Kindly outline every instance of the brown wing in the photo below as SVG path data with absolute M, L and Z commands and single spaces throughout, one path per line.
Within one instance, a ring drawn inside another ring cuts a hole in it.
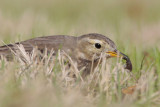
M 74 41 L 75 41 L 75 37 L 70 36 L 58 35 L 56 36 L 51 36 L 39 37 L 24 41 L 15 43 L 16 44 L 9 44 L 2 46 L 0 46 L 0 55 L 7 56 L 12 54 L 11 50 L 14 51 L 18 50 L 17 45 L 22 44 L 25 50 L 25 51 L 30 52 L 32 51 L 34 47 L 37 47 L 39 51 L 40 50 L 42 53 L 46 47 L 48 51 L 52 49 L 55 51 L 59 50 L 57 49 L 61 49 L 65 50 L 68 47 L 73 47 L 70 43 Z M 70 45 L 72 46 L 69 46 Z

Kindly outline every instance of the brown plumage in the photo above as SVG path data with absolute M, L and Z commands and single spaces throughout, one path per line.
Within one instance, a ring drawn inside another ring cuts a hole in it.
M 100 34 L 95 33 L 91 33 L 89 34 L 84 35 L 77 37 L 71 36 L 59 35 L 51 36 L 39 37 L 24 41 L 13 44 L 3 45 L 5 46 L 0 46 L 0 54 L 1 56 L 5 56 L 7 57 L 12 55 L 11 52 L 12 54 L 11 50 L 14 51 L 18 50 L 17 45 L 20 44 L 22 44 L 27 53 L 28 52 L 32 52 L 33 48 L 36 47 L 41 51 L 39 52 L 43 52 L 46 47 L 49 52 L 52 48 L 54 50 L 55 54 L 56 54 L 59 49 L 65 52 L 69 55 L 71 56 L 72 60 L 76 62 L 79 70 L 85 67 L 85 68 L 84 72 L 88 74 L 91 70 L 92 60 L 94 60 L 94 68 L 96 65 L 100 58 L 101 53 L 105 53 L 107 58 L 110 57 L 123 57 L 127 62 L 127 66 L 125 67 L 131 71 L 132 69 L 132 65 L 128 57 L 125 55 L 121 53 L 116 49 L 116 45 L 115 44 L 112 40 L 105 36 Z

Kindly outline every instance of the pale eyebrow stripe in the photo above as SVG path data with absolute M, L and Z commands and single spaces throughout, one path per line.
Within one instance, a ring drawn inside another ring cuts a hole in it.
M 99 40 L 93 39 L 89 39 L 88 37 L 88 40 L 92 43 L 98 43 L 103 44 L 103 42 Z

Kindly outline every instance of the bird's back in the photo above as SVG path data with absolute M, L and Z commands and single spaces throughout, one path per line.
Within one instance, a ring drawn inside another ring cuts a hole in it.
M 52 50 L 56 52 L 58 49 L 67 50 L 68 48 L 73 49 L 76 44 L 76 37 L 63 35 L 57 35 L 53 36 L 49 36 L 39 37 L 24 41 L 15 43 L 13 44 L 9 44 L 2 46 L 0 46 L 0 55 L 5 56 L 10 56 L 12 52 L 10 51 L 14 51 L 18 50 L 18 47 L 17 46 L 21 44 L 24 48 L 26 52 L 30 52 L 32 51 L 34 47 L 38 48 L 38 50 L 42 51 L 40 52 L 44 51 L 45 48 L 47 48 L 47 50 Z

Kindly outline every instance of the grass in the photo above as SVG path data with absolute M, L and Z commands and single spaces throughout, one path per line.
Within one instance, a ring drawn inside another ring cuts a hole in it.
M 48 61 L 53 58 L 51 56 L 45 55 L 43 60 L 39 60 L 37 54 L 36 50 L 30 55 L 28 55 L 24 52 L 23 47 L 20 47 L 20 55 L 23 56 L 23 61 L 17 53 L 14 60 L 10 62 L 4 59 L 0 60 L 0 106 L 4 107 L 13 106 L 36 106 L 40 107 L 49 106 L 61 107 L 82 106 L 100 107 L 109 106 L 159 106 L 160 98 L 160 30 L 160 16 L 159 12 L 160 8 L 158 0 L 153 0 L 152 2 L 144 0 L 136 0 L 132 1 L 126 0 L 117 1 L 109 0 L 102 0 L 98 1 L 94 0 L 66 0 L 52 0 L 54 1 L 46 0 L 47 1 L 37 0 L 32 1 L 30 0 L 0 0 L 0 39 L 6 43 L 12 43 L 34 37 L 61 34 L 78 36 L 82 34 L 93 32 L 104 34 L 113 40 L 116 44 L 118 49 L 129 56 L 133 64 L 133 74 L 136 78 L 136 82 L 130 74 L 124 70 L 122 61 L 118 61 L 115 59 L 104 60 L 102 64 L 98 67 L 94 73 L 88 76 L 86 80 L 81 79 L 81 71 L 77 71 L 74 67 L 72 71 L 67 71 L 65 68 L 63 56 L 59 55 L 56 58 L 56 62 Z M 132 94 L 123 94 L 122 90 L 130 86 L 133 86 L 136 85 L 136 91 Z M 68 72 L 76 74 L 77 79 L 74 78 L 67 75 Z M 0 42 L 1 46 L 4 42 Z

